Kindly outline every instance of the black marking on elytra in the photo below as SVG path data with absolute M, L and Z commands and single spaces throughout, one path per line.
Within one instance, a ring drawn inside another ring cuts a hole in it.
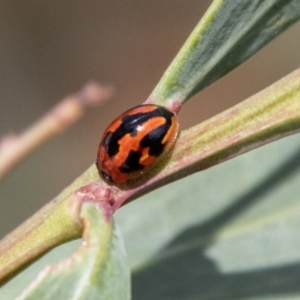
M 161 125 L 147 134 L 141 141 L 140 144 L 142 148 L 146 148 L 149 147 L 149 152 L 148 152 L 150 156 L 159 156 L 164 150 L 165 144 L 162 143 L 162 139 L 163 140 L 166 133 L 169 129 L 172 123 L 171 118 L 166 118 L 166 123 Z
M 130 173 L 138 171 L 144 169 L 144 166 L 139 164 L 140 159 L 142 154 L 140 152 L 131 150 L 126 160 L 125 161 L 119 169 L 122 173 Z
M 165 134 L 171 126 L 172 122 L 173 113 L 169 111 L 163 107 L 158 107 L 154 110 L 149 112 L 142 113 L 138 113 L 131 115 L 126 115 L 121 119 L 122 123 L 114 132 L 108 132 L 103 140 L 103 144 L 107 153 L 109 157 L 113 157 L 115 155 L 119 152 L 119 142 L 121 138 L 125 135 L 129 133 L 133 138 L 137 133 L 138 127 L 143 125 L 145 122 L 154 117 L 163 117 L 166 119 L 166 123 L 159 127 L 164 127 L 158 130 L 154 129 L 153 131 L 154 133 L 149 135 L 149 137 L 143 142 L 146 146 L 141 145 L 144 147 L 148 147 L 153 148 L 153 150 L 150 149 L 151 153 L 158 153 L 161 150 L 157 148 L 162 148 L 161 154 L 163 150 L 163 146 L 161 142 Z M 151 143 L 156 144 L 151 147 Z M 156 154 L 149 154 L 154 155 Z
M 119 149 L 119 145 L 118 144 L 114 145 L 116 148 L 117 149 L 111 149 L 111 144 L 110 146 L 112 136 L 112 132 L 107 132 L 104 138 L 103 139 L 102 144 L 106 152 L 108 153 L 108 151 L 112 151 L 117 153 Z
M 163 139 L 166 131 L 165 130 L 165 124 L 164 124 L 155 129 L 150 132 L 142 139 L 140 143 L 141 147 L 145 148 L 149 147 L 149 151 L 148 152 L 150 156 L 159 156 L 163 151 L 165 145 L 161 143 Z

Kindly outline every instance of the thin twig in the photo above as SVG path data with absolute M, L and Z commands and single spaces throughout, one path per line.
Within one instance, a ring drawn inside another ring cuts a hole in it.
M 78 120 L 84 113 L 87 107 L 96 105 L 108 99 L 112 94 L 112 88 L 108 86 L 101 86 L 95 83 L 87 83 L 78 93 L 68 96 L 62 100 L 52 109 L 42 117 L 23 132 L 19 134 L 9 134 L 2 138 L 0 142 L 0 180 L 18 163 L 30 153 L 37 149 L 41 145 L 51 137 L 63 131 Z

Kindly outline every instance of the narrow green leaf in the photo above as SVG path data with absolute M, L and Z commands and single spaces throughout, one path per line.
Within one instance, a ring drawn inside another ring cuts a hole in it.
M 108 215 L 105 205 L 99 206 L 88 202 L 83 204 L 81 216 L 85 225 L 84 240 L 82 244 L 74 254 L 70 257 L 56 265 L 46 267 L 18 298 L 19 300 L 24 299 L 41 299 L 45 300 L 62 299 L 113 300 L 125 300 L 130 299 L 130 274 L 126 259 L 126 253 L 122 238 L 118 229 L 112 220 Z
M 247 59 L 266 44 L 300 18 L 300 0 L 269 0 L 265 1 L 257 0 L 246 1 L 242 0 L 233 1 L 223 0 L 215 0 L 209 9 L 194 30 L 172 63 L 169 67 L 156 87 L 150 97 L 150 101 L 159 104 L 166 105 L 166 103 L 173 100 L 175 101 L 184 102 L 192 96 L 224 75 Z

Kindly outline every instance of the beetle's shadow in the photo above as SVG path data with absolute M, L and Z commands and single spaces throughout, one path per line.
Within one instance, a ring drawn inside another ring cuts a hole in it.
M 133 273 L 133 299 L 154 300 L 175 300 L 198 299 L 224 300 L 229 299 L 244 299 L 248 297 L 262 297 L 268 295 L 273 297 L 296 293 L 300 293 L 300 264 L 286 265 L 260 270 L 239 273 L 221 274 L 212 260 L 205 256 L 206 249 L 212 244 L 214 233 L 225 224 L 255 203 L 263 195 L 270 191 L 289 176 L 300 168 L 300 148 L 297 153 L 286 161 L 266 179 L 250 192 L 239 199 L 232 205 L 208 222 L 188 229 L 169 244 L 158 255 L 158 259 L 146 268 Z

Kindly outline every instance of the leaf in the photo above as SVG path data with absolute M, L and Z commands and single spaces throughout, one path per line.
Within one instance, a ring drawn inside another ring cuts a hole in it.
M 70 257 L 56 265 L 52 266 L 47 266 L 17 299 L 75 299 L 101 299 L 122 300 L 130 299 L 130 273 L 127 265 L 125 249 L 119 230 L 115 227 L 113 222 L 108 220 L 105 208 L 96 205 L 91 203 L 84 203 L 82 209 L 82 216 L 85 220 L 85 238 L 82 244 L 76 252 Z
M 296 135 L 260 148 L 201 173 L 196 174 L 160 189 L 128 205 L 117 212 L 116 219 L 124 235 L 133 272 L 133 299 L 153 300 L 226 299 L 300 299 L 299 281 L 300 277 L 300 237 L 299 233 L 300 219 L 299 185 L 300 179 L 300 136 Z
M 156 104 L 167 105 L 171 100 L 178 101 L 182 103 L 204 88 L 212 83 L 236 67 L 247 59 L 266 44 L 300 18 L 300 0 L 271 0 L 265 1 L 257 0 L 245 1 L 241 0 L 235 1 L 215 0 L 194 30 L 177 55 L 150 96 L 151 101 Z

